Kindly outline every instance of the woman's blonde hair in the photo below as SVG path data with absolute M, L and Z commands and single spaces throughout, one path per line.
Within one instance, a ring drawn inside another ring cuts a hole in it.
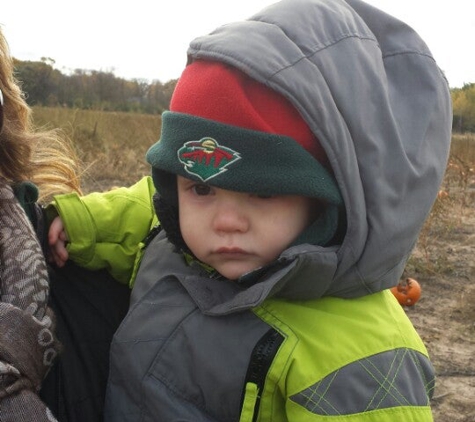
M 56 194 L 74 191 L 81 193 L 79 176 L 80 164 L 71 141 L 60 130 L 39 130 L 34 128 L 32 118 L 32 112 L 25 100 L 25 96 L 14 74 L 14 64 L 6 40 L 0 28 L 0 88 L 3 94 L 4 101 L 3 112 L 3 126 L 0 136 L 0 176 L 12 184 L 30 180 L 38 186 L 40 193 L 40 202 L 47 202 Z

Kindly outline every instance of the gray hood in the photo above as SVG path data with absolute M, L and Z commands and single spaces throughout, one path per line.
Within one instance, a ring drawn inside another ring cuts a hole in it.
M 324 295 L 355 297 L 383 290 L 396 284 L 437 194 L 445 170 L 451 136 L 451 102 L 448 84 L 426 45 L 410 27 L 375 8 L 358 0 L 284 0 L 265 9 L 248 20 L 223 26 L 212 33 L 194 40 L 188 52 L 190 60 L 199 59 L 218 60 L 234 66 L 287 97 L 300 112 L 325 149 L 345 203 L 347 222 L 346 234 L 340 247 L 325 248 L 303 245 L 284 251 L 283 259 L 293 264 L 286 269 L 289 273 L 271 286 L 256 288 L 266 297 L 266 289 L 285 297 L 307 299 Z M 302 274 L 298 282 L 287 282 L 295 272 Z

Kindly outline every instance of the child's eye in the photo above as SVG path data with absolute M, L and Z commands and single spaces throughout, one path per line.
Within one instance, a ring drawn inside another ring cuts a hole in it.
M 199 196 L 205 196 L 210 194 L 211 192 L 211 187 L 205 184 L 196 184 L 194 185 L 193 185 L 191 189 L 192 189 L 193 193 Z
M 253 194 L 252 196 L 259 199 L 271 199 L 275 197 L 275 195 L 256 194 Z

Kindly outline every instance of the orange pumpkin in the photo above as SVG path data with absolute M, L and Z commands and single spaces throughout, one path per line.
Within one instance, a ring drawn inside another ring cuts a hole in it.
M 448 197 L 449 195 L 447 191 L 442 189 L 443 190 L 439 190 L 438 195 L 437 195 L 439 199 L 444 199 Z
M 390 289 L 400 304 L 406 306 L 413 306 L 419 299 L 421 295 L 421 287 L 417 280 L 410 278 L 406 278 L 405 280 L 401 280 L 398 284 Z

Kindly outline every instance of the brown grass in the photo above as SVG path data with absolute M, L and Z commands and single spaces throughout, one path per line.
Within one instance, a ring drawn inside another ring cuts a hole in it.
M 456 231 L 461 230 L 462 220 L 466 213 L 473 209 L 475 205 L 475 134 L 453 136 L 448 165 L 444 180 L 433 208 L 420 234 L 416 250 L 410 259 L 406 270 L 410 273 L 449 274 L 453 269 L 448 258 L 448 250 L 446 254 L 440 244 L 449 236 L 457 235 Z
M 36 107 L 33 109 L 35 122 L 38 127 L 61 128 L 72 140 L 83 165 L 82 181 L 84 191 L 102 190 L 115 185 L 127 186 L 137 181 L 145 175 L 150 174 L 150 169 L 145 160 L 145 154 L 149 147 L 159 139 L 161 124 L 161 116 L 118 112 L 108 112 L 59 108 Z

